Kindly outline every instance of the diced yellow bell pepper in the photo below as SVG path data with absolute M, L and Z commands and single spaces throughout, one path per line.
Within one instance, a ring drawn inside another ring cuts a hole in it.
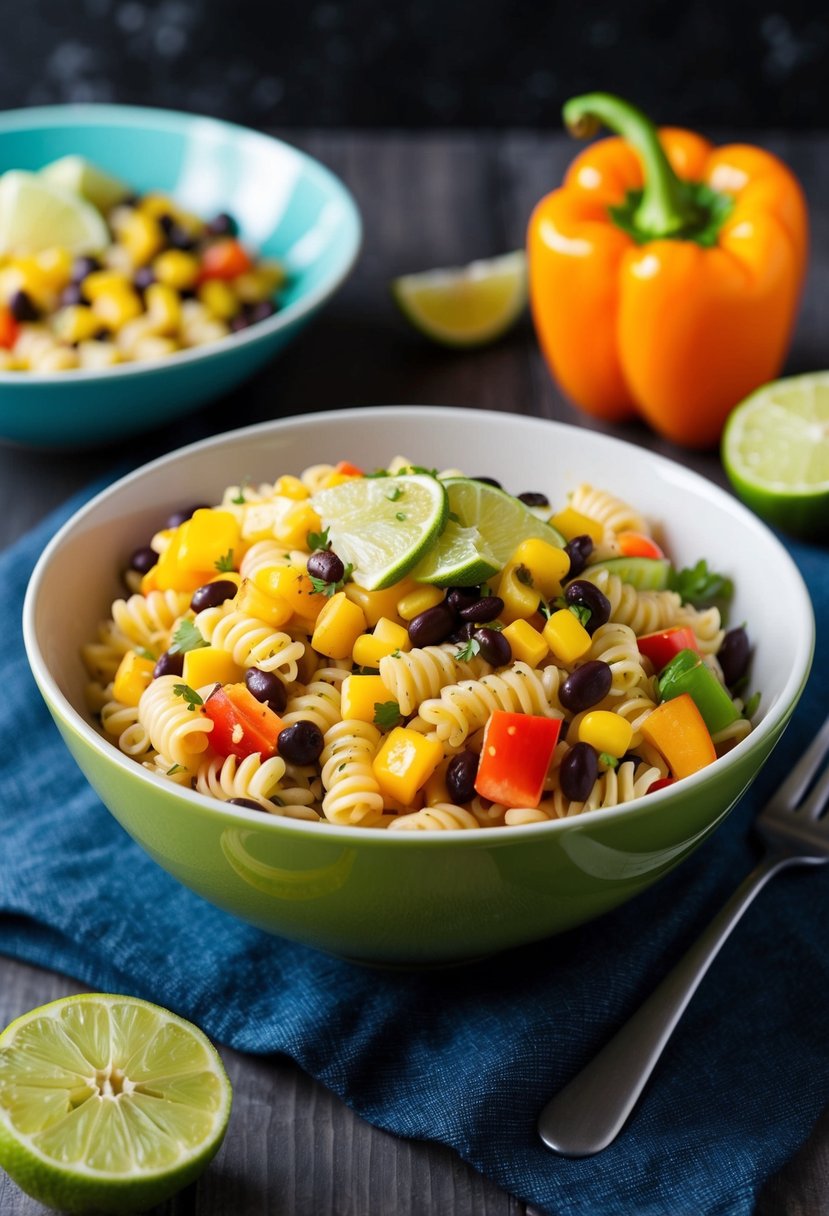
M 124 655 L 116 672 L 113 683 L 113 697 L 123 704 L 134 707 L 138 705 L 141 695 L 153 679 L 154 661 L 138 655 L 135 651 L 129 650 Z
M 502 630 L 503 636 L 509 643 L 512 653 L 513 661 L 522 661 L 533 667 L 537 667 L 549 652 L 549 647 L 545 637 L 524 619 L 516 619 Z
M 382 793 L 405 805 L 410 805 L 418 789 L 422 787 L 435 770 L 443 758 L 443 748 L 438 740 L 407 727 L 395 727 L 387 736 L 373 761 L 372 768 Z
M 533 586 L 531 578 L 526 569 L 509 562 L 503 569 L 496 594 L 504 601 L 504 608 L 499 618 L 505 625 L 517 619 L 530 617 L 538 610 L 541 598 L 541 592 Z
M 317 618 L 312 640 L 312 647 L 319 653 L 334 659 L 342 659 L 350 657 L 357 637 L 366 630 L 366 622 L 364 614 L 358 605 L 347 598 L 344 592 L 337 592 L 327 603 Z
M 131 288 L 127 288 L 99 294 L 92 304 L 92 310 L 101 324 L 113 330 L 119 330 L 130 321 L 142 314 L 143 308 L 139 295 Z
M 397 614 L 408 622 L 421 613 L 443 601 L 445 597 L 445 589 L 428 585 L 419 587 L 398 599 L 396 607 Z
M 157 255 L 154 259 L 152 265 L 153 272 L 158 282 L 168 286 L 179 292 L 192 289 L 196 284 L 199 273 L 199 261 L 194 255 L 183 250 L 177 249 L 167 249 Z
M 411 580 L 406 579 L 386 589 L 368 591 L 352 582 L 346 583 L 345 592 L 349 599 L 360 607 L 364 614 L 369 627 L 375 626 L 380 619 L 385 617 L 393 620 L 398 617 L 398 601 L 414 589 L 415 585 Z
M 541 592 L 542 596 L 549 598 L 561 594 L 561 579 L 566 576 L 570 568 L 570 557 L 563 549 L 556 547 L 539 538 L 528 538 L 521 542 L 510 559 L 510 564 L 519 567 L 523 566 L 530 573 L 533 587 Z
M 254 584 L 267 595 L 286 603 L 292 612 L 307 620 L 316 621 L 319 615 L 329 601 L 323 593 L 315 592 L 310 578 L 305 571 L 295 566 L 266 566 L 256 571 L 253 577 Z
M 409 649 L 410 643 L 408 632 L 404 627 L 386 618 L 381 618 L 375 627 L 374 632 L 361 634 L 355 641 L 352 653 L 353 662 L 358 666 L 371 667 L 378 667 L 381 658 L 398 651 Z
M 154 332 L 164 335 L 175 335 L 180 328 L 182 316 L 180 295 L 173 288 L 163 282 L 157 282 L 151 284 L 145 291 L 145 303 L 149 320 L 151 321 Z
M 543 636 L 554 656 L 564 663 L 569 664 L 581 658 L 591 647 L 591 637 L 575 615 L 568 609 L 562 609 L 552 614 L 544 627 Z
M 592 710 L 586 714 L 579 723 L 577 732 L 579 741 L 587 743 L 599 751 L 618 759 L 623 756 L 630 746 L 633 735 L 633 729 L 629 721 L 618 714 L 607 710 Z
M 580 535 L 588 535 L 596 543 L 602 540 L 604 533 L 604 527 L 601 522 L 582 513 L 571 507 L 567 507 L 552 516 L 549 522 L 569 541 Z
M 274 483 L 274 494 L 300 501 L 310 498 L 310 492 L 308 488 L 299 478 L 292 475 L 283 475 Z M 219 280 L 210 280 L 213 282 L 219 282 Z
M 292 608 L 286 600 L 268 595 L 249 579 L 245 579 L 241 585 L 235 601 L 240 611 L 251 615 L 275 628 L 279 628 L 290 620 L 293 614 Z
M 60 309 L 54 314 L 53 325 L 56 333 L 61 340 L 68 343 L 77 343 L 90 339 L 100 331 L 102 325 L 101 318 L 95 314 L 91 308 L 85 305 L 70 305 Z
M 223 684 L 240 682 L 243 678 L 244 672 L 234 661 L 230 652 L 212 646 L 195 648 L 184 654 L 183 681 L 192 688 L 198 688 L 208 684 L 217 683 Z
M 129 290 L 132 285 L 128 276 L 118 271 L 106 270 L 99 270 L 87 274 L 83 281 L 83 292 L 85 297 L 93 303 L 99 296 Z
M 395 699 L 379 675 L 349 675 L 343 682 L 341 692 L 341 713 L 343 720 L 355 719 L 360 721 L 373 722 L 375 717 L 376 705 L 387 703 Z
M 297 501 L 285 513 L 281 520 L 275 525 L 273 534 L 278 543 L 283 544 L 291 548 L 298 548 L 306 546 L 308 532 L 320 532 L 322 528 L 322 523 L 319 516 L 308 501 Z
M 160 556 L 156 569 L 155 579 L 158 589 L 192 590 L 211 580 L 216 574 L 215 563 L 231 550 L 238 551 L 240 538 L 238 522 L 230 512 L 210 508 L 200 508 L 176 530 L 169 545 Z
M 214 317 L 226 321 L 230 321 L 240 309 L 240 300 L 232 288 L 226 281 L 218 279 L 210 279 L 200 285 L 197 292 L 198 298 Z

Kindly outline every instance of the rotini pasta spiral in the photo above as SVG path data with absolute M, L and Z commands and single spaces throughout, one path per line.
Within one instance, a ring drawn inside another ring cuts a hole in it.
M 222 800 L 233 798 L 247 798 L 255 801 L 272 813 L 280 813 L 280 807 L 270 798 L 284 776 L 286 767 L 284 760 L 277 756 L 271 757 L 263 761 L 260 753 L 254 753 L 240 760 L 234 755 L 205 757 L 199 763 L 193 778 L 194 788 L 200 792 Z
M 463 679 L 475 678 L 491 669 L 482 658 L 475 656 L 468 660 L 459 660 L 457 656 L 460 648 L 454 644 L 419 648 L 384 657 L 380 660 L 379 669 L 383 682 L 399 705 L 401 714 L 408 717 L 422 700 L 437 696 L 442 688 Z
M 384 801 L 372 768 L 372 760 L 380 740 L 380 733 L 376 726 L 359 720 L 343 720 L 330 727 L 324 737 L 324 748 L 320 758 L 322 769 L 322 781 L 325 791 L 322 806 L 325 817 L 333 823 L 370 826 L 383 815 Z
M 608 768 L 598 776 L 585 802 L 573 802 L 567 799 L 559 787 L 553 790 L 549 801 L 556 817 L 564 818 L 587 811 L 621 805 L 646 794 L 652 783 L 662 775 L 659 769 L 642 762 L 631 761 L 624 761 L 616 768 Z
M 638 590 L 625 582 L 616 574 L 604 568 L 593 569 L 589 565 L 580 576 L 590 581 L 601 590 L 610 602 L 612 621 L 629 626 L 636 636 L 657 631 L 680 623 L 682 605 L 678 593 L 671 591 Z
M 470 733 L 484 725 L 494 709 L 553 717 L 562 717 L 560 710 L 550 704 L 542 676 L 527 664 L 520 661 L 496 674 L 492 673 L 475 680 L 464 681 L 443 687 L 439 697 L 428 699 L 420 705 L 418 717 L 424 722 L 432 726 L 439 740 L 449 749 L 460 748 Z
M 239 572 L 241 577 L 252 579 L 260 571 L 267 568 L 293 566 L 301 570 L 306 568 L 308 554 L 298 550 L 291 550 L 271 539 L 264 539 L 255 542 L 248 548 L 241 560 Z
M 305 687 L 298 686 L 288 699 L 285 711 L 280 716 L 287 727 L 301 720 L 311 721 L 324 733 L 341 719 L 341 683 L 347 672 L 335 668 L 320 669 L 315 673 L 316 678 Z
M 462 807 L 447 803 L 439 803 L 408 814 L 402 815 L 390 822 L 388 826 L 388 831 L 427 831 L 469 829 L 481 826 L 475 816 L 469 811 Z
M 136 757 L 144 756 L 152 747 L 148 731 L 139 720 L 138 708 L 126 705 L 112 698 L 105 701 L 100 710 L 101 726 L 105 733 L 117 739 L 119 748 L 126 754 Z
M 651 536 L 651 528 L 645 517 L 626 502 L 618 498 L 605 490 L 595 488 L 583 482 L 569 495 L 569 505 L 582 514 L 601 523 L 609 533 L 632 531 Z
M 173 764 L 179 764 L 188 769 L 192 767 L 194 758 L 208 747 L 208 737 L 213 728 L 213 722 L 198 709 L 190 710 L 184 700 L 173 692 L 174 686 L 180 682 L 177 676 L 163 675 L 152 681 L 142 695 L 138 707 L 138 721 L 147 733 L 154 750 L 170 758 Z
M 591 647 L 584 660 L 599 660 L 608 664 L 611 670 L 612 680 L 610 696 L 618 697 L 633 688 L 645 686 L 650 678 L 644 667 L 634 631 L 629 626 L 614 621 L 610 621 L 596 629 L 593 635 Z
M 204 638 L 213 645 L 229 652 L 238 666 L 246 668 L 255 666 L 264 671 L 278 673 L 287 684 L 297 679 L 298 662 L 304 655 L 305 649 L 302 643 L 294 640 L 286 633 L 273 629 L 256 618 L 236 609 L 230 600 L 217 607 L 204 609 L 196 615 L 194 624 Z
M 135 646 L 159 652 L 167 647 L 170 634 L 176 622 L 189 608 L 191 594 L 170 590 L 164 591 L 152 590 L 145 595 L 135 594 L 126 599 L 116 599 L 112 606 L 112 614 L 116 627 Z
M 132 648 L 133 642 L 115 625 L 114 621 L 102 622 L 98 629 L 98 640 L 84 644 L 81 650 L 81 657 L 90 676 L 99 683 L 106 684 L 112 680 L 125 653 Z

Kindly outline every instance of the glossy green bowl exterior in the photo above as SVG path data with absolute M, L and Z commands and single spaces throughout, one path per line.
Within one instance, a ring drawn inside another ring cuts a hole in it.
M 360 962 L 412 965 L 453 963 L 540 939 L 596 917 L 635 896 L 682 860 L 718 825 L 760 769 L 787 723 L 808 676 L 815 634 L 809 598 L 794 564 L 774 536 L 729 495 L 669 461 L 603 436 L 551 423 L 501 414 L 413 407 L 340 412 L 269 424 L 202 442 L 148 466 L 107 491 L 70 521 L 44 554 L 30 584 L 24 617 L 27 651 L 40 689 L 75 759 L 114 816 L 160 865 L 210 902 L 269 931 Z M 117 592 L 115 554 L 127 555 L 165 512 L 184 501 L 210 499 L 244 466 L 255 482 L 322 460 L 351 459 L 372 467 L 400 452 L 418 463 L 467 468 L 503 479 L 508 488 L 566 492 L 582 478 L 620 494 L 626 484 L 640 509 L 667 517 L 669 546 L 685 564 L 705 554 L 714 567 L 732 572 L 737 586 L 735 618 L 750 621 L 764 708 L 754 732 L 715 765 L 676 785 L 625 806 L 543 824 L 436 833 L 401 833 L 290 821 L 229 806 L 155 777 L 100 736 L 85 713 L 79 650 Z M 70 621 L 59 603 L 76 606 Z M 779 636 L 778 620 L 787 619 L 786 637 Z M 774 604 L 763 591 L 775 586 Z
M 103 444 L 164 424 L 202 406 L 248 379 L 279 352 L 337 289 L 353 266 L 361 240 L 361 220 L 351 195 L 332 173 L 306 154 L 275 138 L 211 118 L 146 108 L 103 105 L 69 105 L 0 113 L 0 172 L 13 168 L 36 170 L 65 154 L 81 155 L 128 183 L 138 192 L 163 191 L 203 218 L 226 210 L 239 221 L 241 238 L 262 256 L 282 260 L 290 278 L 277 315 L 216 343 L 179 353 L 159 362 L 125 364 L 108 369 L 49 374 L 0 371 L 0 439 L 31 446 L 74 447 Z

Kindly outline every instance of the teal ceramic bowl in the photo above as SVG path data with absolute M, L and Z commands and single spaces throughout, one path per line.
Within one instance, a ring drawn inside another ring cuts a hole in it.
M 70 520 L 44 551 L 29 586 L 23 619 L 27 651 L 40 690 L 72 754 L 110 811 L 159 864 L 203 898 L 268 931 L 353 960 L 414 965 L 454 963 L 544 938 L 612 910 L 663 876 L 712 833 L 757 774 L 780 736 L 804 687 L 812 659 L 815 627 L 808 593 L 790 556 L 772 533 L 732 496 L 672 462 L 597 433 L 504 413 L 408 407 L 344 411 L 276 422 L 208 439 L 150 464 L 106 490 Z M 626 805 L 536 825 L 427 833 L 391 832 L 277 818 L 221 803 L 152 775 L 100 736 L 86 710 L 80 650 L 122 590 L 119 575 L 130 554 L 182 502 L 219 501 L 224 487 L 245 473 L 258 482 L 323 461 L 346 459 L 374 469 L 400 453 L 415 463 L 497 477 L 511 491 L 544 490 L 555 504 L 582 481 L 608 489 L 662 524 L 666 548 L 682 566 L 702 558 L 735 580 L 732 620 L 747 622 L 755 648 L 752 683 L 764 694 L 754 731 L 727 755 L 692 777 Z
M 226 210 L 239 221 L 241 239 L 262 255 L 282 260 L 291 278 L 277 315 L 213 344 L 186 351 L 154 363 L 130 363 L 103 370 L 78 370 L 50 374 L 0 371 L 0 440 L 31 446 L 78 447 L 112 442 L 134 433 L 162 426 L 236 387 L 274 357 L 331 296 L 352 269 L 361 241 L 361 222 L 354 200 L 340 181 L 317 161 L 278 139 L 211 118 L 152 109 L 103 105 L 81 105 L 38 108 L 0 113 L 0 172 L 13 168 L 35 170 L 64 155 L 79 154 L 143 192 L 160 189 L 203 218 Z

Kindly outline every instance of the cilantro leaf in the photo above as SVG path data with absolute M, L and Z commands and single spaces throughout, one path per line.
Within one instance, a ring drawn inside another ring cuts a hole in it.
M 473 637 L 468 640 L 455 654 L 456 660 L 463 662 L 468 661 L 480 652 L 480 643 Z
M 678 570 L 672 570 L 669 577 L 669 588 L 679 593 L 683 603 L 688 603 L 697 608 L 710 606 L 718 601 L 727 601 L 733 596 L 733 584 L 730 578 L 709 570 L 706 559 L 700 559 L 694 566 Z
M 230 501 L 235 504 L 242 505 L 247 501 L 244 493 L 245 489 L 250 483 L 250 476 L 243 478 L 238 487 L 236 495 L 233 496 Z
M 199 706 L 203 705 L 203 700 L 196 690 L 184 683 L 178 683 L 173 686 L 173 694 L 182 698 L 186 703 L 189 711 L 192 712 Z
M 349 578 L 353 570 L 353 564 L 347 563 L 344 568 L 343 574 L 340 580 L 334 582 L 330 582 L 316 576 L 310 575 L 308 576 L 311 582 L 314 592 L 328 597 L 332 596 L 342 589 Z
M 383 730 L 391 729 L 399 724 L 402 720 L 402 716 L 398 702 L 393 700 L 387 702 L 374 704 L 374 723 Z
M 605 752 L 601 752 L 599 755 L 599 760 L 608 768 L 615 768 L 618 766 L 619 762 L 617 758 Z
M 323 532 L 318 533 L 313 531 L 307 533 L 306 541 L 309 549 L 312 552 L 319 550 L 324 551 L 328 549 L 330 544 L 329 537 L 330 528 L 326 528 Z
M 219 572 L 234 572 L 233 551 L 231 547 L 227 553 L 222 556 L 214 562 L 214 568 Z
M 152 653 L 148 648 L 141 648 L 136 651 L 138 656 L 149 661 L 155 662 L 157 656 Z
M 591 619 L 592 613 L 591 609 L 585 605 L 579 604 L 567 604 L 568 609 L 577 619 L 584 628 Z
M 172 767 L 166 770 L 166 775 L 170 776 L 186 771 L 185 766 L 175 763 Z
M 203 637 L 193 621 L 184 618 L 172 635 L 172 641 L 168 651 L 172 653 L 185 653 L 199 648 L 208 646 L 208 642 Z
M 394 502 L 398 501 L 403 496 L 405 492 L 400 486 L 394 486 L 389 494 L 385 496 L 389 501 Z

